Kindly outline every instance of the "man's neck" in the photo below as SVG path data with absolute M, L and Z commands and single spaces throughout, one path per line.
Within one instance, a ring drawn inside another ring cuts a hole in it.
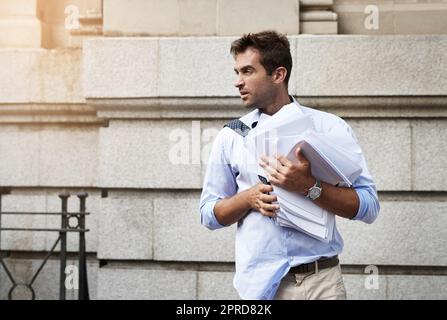
M 280 110 L 283 106 L 291 103 L 292 102 L 290 99 L 289 95 L 286 90 L 286 92 L 282 92 L 282 93 L 275 97 L 273 101 L 263 108 L 260 111 L 271 116 L 273 115 Z

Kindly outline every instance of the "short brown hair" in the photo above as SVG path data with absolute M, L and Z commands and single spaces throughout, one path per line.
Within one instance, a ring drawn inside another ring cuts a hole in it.
M 259 51 L 261 56 L 261 60 L 260 62 L 270 76 L 278 67 L 284 67 L 287 71 L 285 82 L 287 87 L 292 68 L 292 59 L 290 51 L 290 45 L 286 36 L 275 31 L 268 31 L 264 31 L 257 33 L 251 33 L 245 34 L 240 38 L 232 42 L 230 51 L 234 58 L 237 54 L 245 52 L 247 48 L 251 47 Z

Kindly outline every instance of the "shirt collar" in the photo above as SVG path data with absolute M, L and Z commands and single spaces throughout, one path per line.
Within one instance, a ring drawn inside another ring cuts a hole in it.
M 263 113 L 258 109 L 256 109 L 250 114 L 251 116 L 251 118 L 248 122 L 247 120 L 247 124 L 250 124 L 250 128 L 252 129 L 256 127 L 259 121 L 260 122 L 261 122 L 271 117 L 270 115 Z M 294 103 L 299 109 L 301 106 L 295 98 L 291 95 L 289 95 L 290 100 L 291 100 L 290 104 Z M 285 104 L 283 107 L 286 106 Z

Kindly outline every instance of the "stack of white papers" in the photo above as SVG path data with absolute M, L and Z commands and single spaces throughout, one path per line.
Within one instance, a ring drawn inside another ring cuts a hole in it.
M 285 155 L 291 162 L 297 162 L 296 150 L 299 146 L 303 154 L 310 161 L 312 174 L 316 178 L 322 181 L 335 186 L 351 186 L 353 181 L 361 174 L 361 152 L 355 141 L 346 133 L 334 131 L 324 135 L 316 132 L 312 117 L 303 113 L 296 105 L 292 104 L 284 107 L 274 115 L 260 124 L 246 136 L 245 141 L 246 147 L 258 162 L 262 155 L 272 157 L 278 154 Z M 277 196 L 280 209 L 275 220 L 278 225 L 299 230 L 326 243 L 332 240 L 335 223 L 335 216 L 317 205 L 310 199 L 299 194 L 274 186 L 274 192 Z M 265 178 L 266 174 L 259 165 L 258 174 Z

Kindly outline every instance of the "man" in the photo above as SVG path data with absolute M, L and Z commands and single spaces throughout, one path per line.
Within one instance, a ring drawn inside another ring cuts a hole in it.
M 245 35 L 231 44 L 231 52 L 235 60 L 234 70 L 237 76 L 235 86 L 239 91 L 244 107 L 256 109 L 225 127 L 217 135 L 211 151 L 200 204 L 201 220 L 203 225 L 213 230 L 238 222 L 236 237 L 236 270 L 234 285 L 242 299 L 347 299 L 337 256 L 342 252 L 343 240 L 335 227 L 332 239 L 328 244 L 297 230 L 277 225 L 274 218 L 279 207 L 276 196 L 271 193 L 274 185 L 309 197 L 319 206 L 340 217 L 371 223 L 376 219 L 380 208 L 374 183 L 362 155 L 361 160 L 362 173 L 354 182 L 352 188 L 337 187 L 318 180 L 312 176 L 310 163 L 298 149 L 296 155 L 298 162 L 291 162 L 283 155 L 277 155 L 275 159 L 263 157 L 259 164 L 265 171 L 271 185 L 260 183 L 256 170 L 251 170 L 247 160 L 249 156 L 244 146 L 244 134 L 259 123 L 273 115 L 284 106 L 292 103 L 304 113 L 312 115 L 316 131 L 325 134 L 335 129 L 340 131 L 356 145 L 356 137 L 347 123 L 337 116 L 299 105 L 288 93 L 288 84 L 292 67 L 292 61 L 289 43 L 286 37 L 273 31 Z

